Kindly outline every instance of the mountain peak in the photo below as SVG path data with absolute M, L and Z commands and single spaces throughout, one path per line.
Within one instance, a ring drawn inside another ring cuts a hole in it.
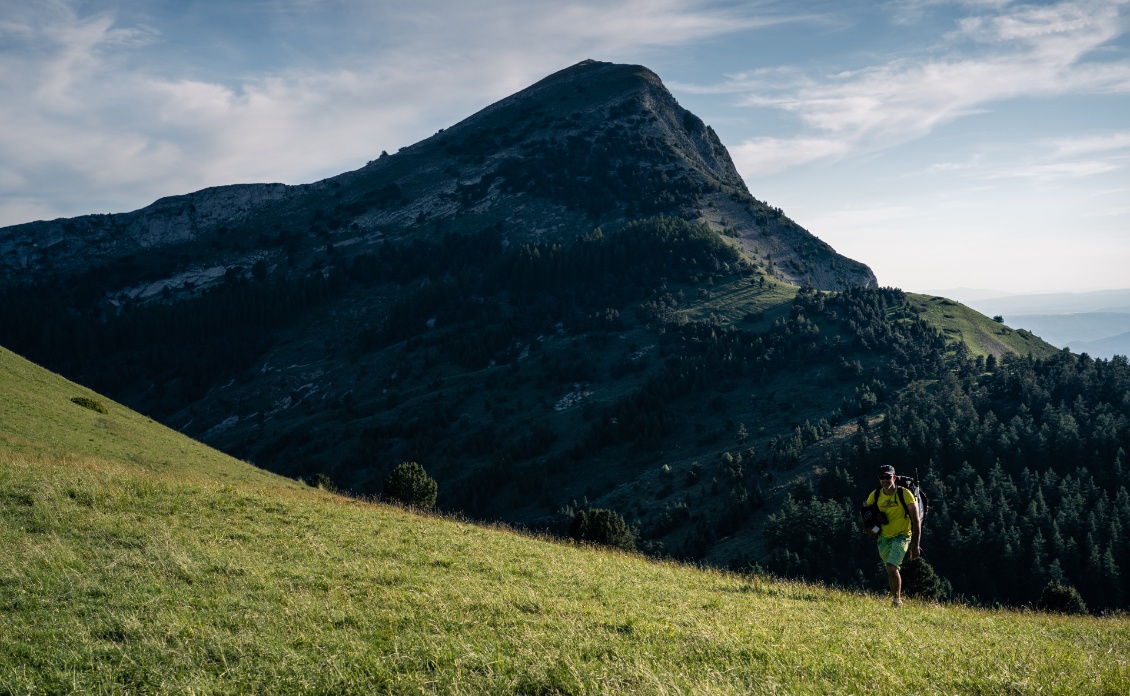
M 554 73 L 418 143 L 374 160 L 359 170 L 307 185 L 258 184 L 213 188 L 183 196 L 167 197 L 135 213 L 36 223 L 0 229 L 0 278 L 28 279 L 47 267 L 64 276 L 148 250 L 176 247 L 199 268 L 246 266 L 278 256 L 278 250 L 255 249 L 257 239 L 311 239 L 356 253 L 385 240 L 424 238 L 478 231 L 492 225 L 504 231 L 505 242 L 567 242 L 599 225 L 610 233 L 636 219 L 665 215 L 701 223 L 732 239 L 754 263 L 782 281 L 826 289 L 877 285 L 870 268 L 840 255 L 771 206 L 751 196 L 715 130 L 680 105 L 655 73 L 643 66 L 604 62 L 588 59 Z
M 530 89 L 543 85 L 565 82 L 582 81 L 582 82 L 597 81 L 613 83 L 618 82 L 630 89 L 632 84 L 657 86 L 663 88 L 662 82 L 658 75 L 644 66 L 632 64 L 621 64 L 587 59 L 550 75 L 532 85 Z

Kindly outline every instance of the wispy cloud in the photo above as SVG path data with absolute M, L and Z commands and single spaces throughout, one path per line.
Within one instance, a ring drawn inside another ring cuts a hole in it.
M 842 156 L 851 150 L 850 143 L 833 137 L 788 138 L 758 137 L 744 142 L 730 149 L 736 167 L 746 176 L 760 176 L 773 173 L 791 167 L 825 158 Z
M 1099 160 L 1075 160 L 1069 161 L 1026 165 L 1008 169 L 987 175 L 990 178 L 1025 178 L 1047 182 L 1068 179 L 1079 179 L 1118 170 L 1120 166 L 1111 162 Z
M 553 71 L 588 57 L 631 56 L 657 47 L 682 45 L 768 23 L 748 6 L 673 0 L 580 0 L 548 4 L 503 0 L 487 3 L 422 0 L 409 4 L 346 2 L 329 4 L 290 0 L 229 10 L 257 13 L 249 25 L 270 25 L 272 32 L 292 32 L 295 44 L 316 32 L 340 32 L 340 46 L 328 48 L 326 61 L 308 48 L 293 54 L 275 46 L 272 62 L 241 73 L 220 72 L 205 54 L 192 64 L 162 62 L 164 50 L 188 39 L 175 22 L 111 12 L 83 13 L 87 4 L 62 0 L 28 3 L 0 0 L 0 172 L 0 225 L 25 221 L 29 218 L 135 208 L 158 197 L 213 185 L 246 181 L 302 182 L 360 166 L 384 150 L 410 144 Z M 212 45 L 212 52 L 243 48 Z
M 811 160 L 813 139 L 825 141 L 828 156 L 885 148 L 924 136 L 943 124 L 988 109 L 995 103 L 1020 97 L 1040 97 L 1093 93 L 1130 93 L 1130 62 L 1123 60 L 1100 61 L 1094 57 L 1098 49 L 1125 31 L 1121 12 L 1126 0 L 1111 2 L 1065 2 L 1050 6 L 1009 5 L 964 18 L 933 47 L 919 55 L 897 57 L 878 65 L 820 76 L 764 71 L 737 75 L 720 89 L 744 92 L 744 105 L 775 108 L 795 115 L 807 131 L 790 140 L 797 145 L 794 158 L 780 156 L 789 150 L 789 139 L 772 141 L 763 158 L 757 155 L 760 140 L 744 143 L 746 173 L 754 176 L 770 173 Z
M 1130 132 L 1118 133 L 1060 139 L 1053 142 L 1055 156 L 1075 156 L 1084 154 L 1118 152 L 1123 150 L 1130 149 Z
M 1130 160 L 1130 133 L 1104 133 L 1055 139 L 1027 144 L 1019 154 L 1013 149 L 1002 152 L 997 148 L 989 147 L 963 161 L 934 163 L 921 173 L 928 175 L 947 175 L 960 172 L 968 178 L 984 180 L 1023 179 L 1044 183 L 1085 178 L 1125 169 Z

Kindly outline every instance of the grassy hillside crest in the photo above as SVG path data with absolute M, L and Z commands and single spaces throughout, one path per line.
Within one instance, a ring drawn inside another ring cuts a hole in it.
M 1025 355 L 1031 354 L 1037 357 L 1048 357 L 1057 350 L 1048 343 L 1025 329 L 1013 329 L 988 317 L 965 305 L 943 297 L 908 293 L 908 302 L 919 309 L 923 318 L 943 334 L 949 343 L 964 342 L 971 355 L 992 356 L 999 358 L 1007 354 Z
M 200 445 L 0 349 L 0 549 L 0 693 L 74 692 L 579 693 L 811 693 L 887 691 L 894 682 L 906 693 L 1126 693 L 1130 688 L 1130 623 L 1124 618 L 1080 618 L 907 603 L 892 631 L 890 606 L 873 596 L 687 567 L 536 538 L 331 495 L 266 473 Z M 106 415 L 70 401 L 74 396 L 100 401 Z

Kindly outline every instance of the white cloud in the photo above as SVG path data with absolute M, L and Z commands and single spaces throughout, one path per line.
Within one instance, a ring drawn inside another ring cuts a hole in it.
M 778 150 L 787 151 L 795 144 L 797 155 L 792 164 L 809 161 L 813 140 L 822 141 L 829 156 L 881 149 L 922 137 L 941 125 L 990 108 L 993 103 L 1020 97 L 1045 97 L 1091 93 L 1130 93 L 1130 61 L 1091 61 L 1092 54 L 1124 31 L 1120 11 L 1124 3 L 1065 2 L 1051 7 L 1010 6 L 1001 14 L 967 18 L 940 48 L 931 49 L 942 56 L 898 57 L 880 65 L 818 77 L 798 77 L 795 71 L 764 70 L 736 75 L 720 91 L 744 91 L 746 106 L 770 107 L 794 114 L 809 132 L 774 141 Z M 753 177 L 763 172 L 752 169 L 742 173 Z M 784 167 L 790 163 L 783 158 L 778 161 Z M 974 48 L 965 45 L 971 38 Z
M 1079 179 L 1118 170 L 1120 166 L 1111 162 L 1092 160 L 1077 160 L 1072 161 L 1036 164 L 1001 171 L 989 174 L 989 178 L 1027 178 L 1047 182 L 1068 179 Z
M 1124 170 L 1130 158 L 1130 133 L 1107 133 L 1054 139 L 1024 146 L 1022 151 L 990 146 L 963 162 L 946 162 L 936 163 L 926 168 L 923 174 L 944 175 L 965 171 L 968 178 L 986 181 L 1004 179 L 1027 179 L 1036 183 L 1050 183 L 1095 176 Z
M 1053 142 L 1056 156 L 1067 157 L 1086 154 L 1114 152 L 1130 148 L 1130 132 L 1059 139 Z
M 997 15 L 966 18 L 960 21 L 961 32 L 971 38 L 988 43 L 1003 41 L 1022 41 L 1043 45 L 1053 36 L 1070 41 L 1092 34 L 1105 34 L 1118 24 L 1118 6 L 1125 2 L 1093 2 L 1082 0 L 1049 6 L 1043 5 L 1014 6 L 1009 13 Z
M 11 13 L 5 4 L 0 30 L 0 156 L 7 172 L 0 186 L 0 225 L 24 222 L 29 210 L 52 216 L 134 209 L 162 196 L 220 184 L 253 181 L 303 182 L 353 169 L 379 154 L 416 141 L 553 72 L 588 57 L 630 56 L 653 48 L 684 44 L 766 23 L 748 8 L 669 0 L 574 1 L 549 4 L 518 2 L 469 3 L 423 0 L 408 5 L 359 3 L 255 5 L 255 19 L 281 31 L 315 31 L 319 21 L 341 32 L 341 46 L 327 47 L 323 63 L 309 58 L 324 47 L 304 46 L 287 59 L 244 74 L 222 74 L 202 56 L 192 65 L 162 62 L 163 51 L 179 41 L 192 41 L 173 24 L 155 29 L 108 12 L 85 15 L 66 2 L 12 3 Z
M 982 158 L 979 156 L 968 157 L 965 161 L 953 162 L 939 162 L 932 164 L 924 170 L 923 174 L 931 174 L 948 173 L 971 170 L 980 166 Z
M 782 138 L 761 137 L 748 140 L 730 149 L 731 156 L 738 170 L 748 177 L 764 176 L 812 161 L 846 154 L 851 149 L 846 142 L 832 138 Z

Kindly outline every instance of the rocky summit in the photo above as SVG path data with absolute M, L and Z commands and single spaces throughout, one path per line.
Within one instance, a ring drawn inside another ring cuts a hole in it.
M 199 290 L 223 276 L 210 270 L 295 260 L 296 247 L 331 247 L 353 255 L 386 241 L 435 238 L 501 224 L 503 243 L 568 241 L 599 226 L 610 232 L 635 219 L 664 214 L 700 222 L 732 239 L 750 258 L 760 260 L 781 281 L 828 290 L 877 284 L 867 266 L 842 256 L 774 208 L 751 196 L 714 130 L 680 105 L 648 68 L 587 60 L 557 73 L 396 154 L 384 153 L 358 170 L 307 185 L 251 184 L 217 187 L 162 199 L 139 211 L 22 224 L 0 229 L 0 280 L 26 283 L 46 272 L 63 277 L 128 263 L 136 272 L 120 276 L 125 286 L 106 289 L 113 300 L 144 299 L 146 289 L 159 288 L 175 294 Z

